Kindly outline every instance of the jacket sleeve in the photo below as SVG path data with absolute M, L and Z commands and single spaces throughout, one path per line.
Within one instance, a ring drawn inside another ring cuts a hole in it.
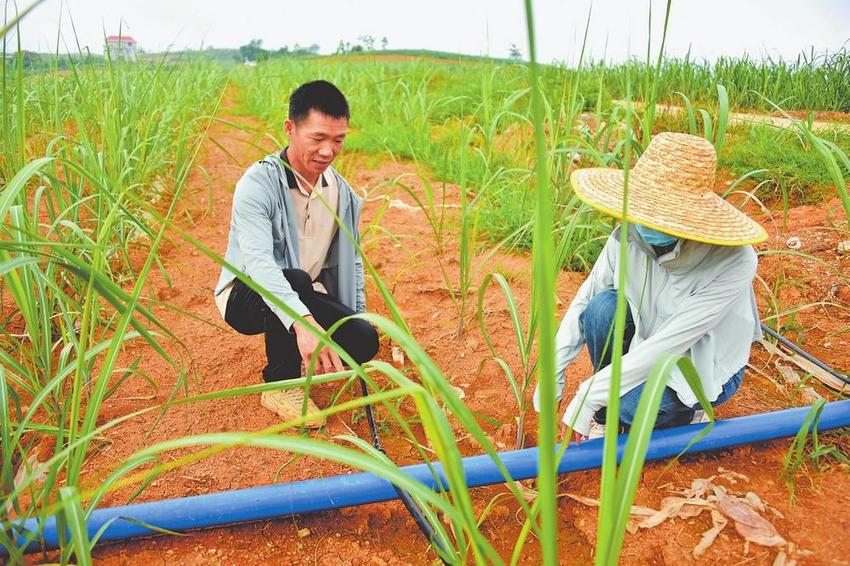
M 300 300 L 274 259 L 273 249 L 274 245 L 272 227 L 273 218 L 272 193 L 267 186 L 269 180 L 257 171 L 249 171 L 237 184 L 233 200 L 232 221 L 245 265 L 245 273 L 256 283 L 276 297 L 295 313 L 301 316 L 309 315 L 310 311 Z M 290 329 L 295 319 L 289 314 L 270 302 L 264 296 L 263 300 L 281 321 L 286 329 Z
M 565 370 L 578 354 L 585 343 L 579 324 L 579 317 L 585 310 L 589 301 L 600 292 L 614 288 L 614 269 L 618 252 L 619 241 L 612 236 L 608 240 L 588 277 L 581 286 L 577 294 L 569 306 L 560 324 L 556 337 L 556 349 L 555 354 L 556 360 L 556 399 L 560 401 L 565 383 Z M 534 393 L 533 403 L 535 408 L 539 413 L 539 384 Z
M 623 356 L 619 396 L 623 395 L 646 380 L 650 370 L 656 361 L 665 354 L 683 355 L 719 322 L 741 294 L 750 292 L 757 265 L 756 255 L 744 254 L 726 270 L 709 283 L 691 295 L 679 305 L 675 314 L 668 319 L 658 331 Z M 611 366 L 607 366 L 581 384 L 575 396 L 568 406 L 563 417 L 563 422 L 573 426 L 574 430 L 583 435 L 588 434 L 590 420 L 596 411 L 607 405 L 611 381 Z
M 357 197 L 352 190 L 352 195 L 354 215 L 352 226 L 357 245 L 354 250 L 355 258 L 355 291 L 356 295 L 355 300 L 355 313 L 362 313 L 366 311 L 365 276 L 363 262 L 359 248 L 360 244 L 360 239 L 359 224 L 362 207 L 362 200 Z

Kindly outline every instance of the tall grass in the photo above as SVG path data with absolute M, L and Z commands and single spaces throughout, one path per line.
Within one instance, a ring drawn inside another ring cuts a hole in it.
M 303 81 L 323 77 L 344 87 L 354 111 L 349 149 L 416 160 L 422 170 L 460 185 L 459 330 L 468 314 L 465 294 L 475 283 L 473 262 L 479 220 L 494 240 L 532 246 L 532 302 L 527 329 L 520 326 L 518 308 L 509 308 L 522 364 L 520 380 L 507 368 L 522 420 L 530 379 L 538 377 L 542 407 L 538 421 L 539 473 L 534 504 L 510 477 L 484 427 L 411 332 L 387 286 L 364 253 L 365 266 L 389 315 L 360 314 L 403 350 L 411 365 L 405 372 L 379 360 L 359 366 L 322 331 L 306 325 L 352 368 L 339 374 L 190 395 L 174 390 L 165 403 L 100 424 L 102 403 L 129 379 L 143 379 L 142 370 L 118 371 L 122 345 L 138 340 L 170 363 L 183 386 L 181 363 L 162 338 L 174 338 L 142 301 L 150 271 L 161 267 L 158 249 L 165 236 L 182 239 L 221 265 L 224 260 L 173 221 L 201 140 L 222 95 L 226 77 L 217 68 L 184 64 L 137 65 L 114 60 L 102 68 L 74 61 L 67 77 L 55 73 L 27 82 L 18 71 L 3 67 L 3 173 L 6 183 L 0 195 L 0 269 L 6 321 L 0 340 L 0 415 L 2 507 L 0 541 L 14 563 L 25 561 L 18 536 L 37 541 L 39 533 L 21 533 L 24 520 L 55 515 L 72 536 L 63 541 L 59 561 L 89 563 L 94 537 L 87 536 L 83 522 L 106 494 L 128 484 L 142 490 L 152 479 L 220 451 L 241 446 L 261 446 L 324 459 L 377 474 L 409 492 L 424 511 L 450 563 L 501 564 L 500 541 L 490 539 L 465 480 L 456 428 L 467 433 L 473 446 L 496 462 L 525 526 L 510 552 L 515 564 L 533 532 L 545 565 L 559 562 L 556 461 L 570 456 L 567 442 L 557 443 L 554 385 L 554 282 L 560 266 L 588 267 L 612 227 L 578 202 L 566 178 L 575 165 L 618 166 L 628 172 L 657 126 L 653 109 L 669 89 L 662 47 L 652 68 L 649 48 L 646 67 L 631 63 L 618 70 L 543 68 L 536 63 L 532 2 L 524 1 L 531 62 L 526 66 L 470 66 L 310 60 L 266 62 L 237 76 L 246 110 L 279 125 L 289 91 Z M 146 447 L 121 463 L 95 488 L 88 487 L 81 469 L 91 454 L 93 439 L 128 419 L 179 405 L 338 381 L 343 389 L 359 378 L 368 383 L 370 395 L 336 403 L 322 412 L 329 416 L 372 404 L 386 412 L 388 425 L 413 443 L 421 460 L 441 464 L 444 475 L 434 479 L 446 489 L 435 492 L 407 476 L 363 440 L 349 436 L 330 441 L 279 434 L 297 428 L 303 417 L 256 432 L 212 433 L 174 439 Z M 606 431 L 595 562 L 616 564 L 662 393 L 671 370 L 678 365 L 709 416 L 712 409 L 687 358 L 666 357 L 652 369 L 619 465 L 616 456 L 616 425 Z M 609 410 L 617 414 L 626 302 L 621 279 L 614 337 L 614 374 Z M 726 116 L 736 91 L 730 90 L 730 103 L 720 101 L 716 117 L 701 113 L 704 134 L 721 149 Z M 423 203 L 440 249 L 446 235 L 431 187 L 426 186 Z M 611 106 L 603 91 L 623 80 L 626 103 Z M 422 429 L 419 436 L 398 406 L 411 399 Z M 47 462 L 32 461 L 29 454 L 42 442 L 53 443 Z M 241 273 L 244 283 L 287 312 L 288 307 Z M 642 87 L 643 111 L 632 105 L 631 85 Z M 677 88 L 690 104 L 707 100 L 685 88 Z M 820 143 L 839 169 L 847 159 Z M 514 301 L 506 280 L 495 277 L 510 305 Z M 162 456 L 178 449 L 182 455 L 166 463 Z M 581 113 L 593 108 L 594 129 Z M 724 91 L 713 81 L 709 89 L 722 98 Z M 360 248 L 355 234 L 340 232 Z M 479 288 L 481 294 L 493 280 L 486 277 Z
M 792 128 L 798 131 L 809 143 L 819 157 L 838 193 L 844 210 L 849 232 L 850 232 L 850 192 L 848 192 L 847 182 L 845 175 L 850 176 L 850 154 L 832 141 L 815 133 L 810 125 L 800 120 L 793 119 L 778 106 L 774 104 L 774 108 L 782 112 L 792 122 Z
M 0 333 L 0 371 L 3 375 L 2 464 L 2 500 L 0 542 L 14 562 L 23 561 L 17 544 L 18 528 L 28 518 L 46 519 L 59 495 L 60 525 L 69 525 L 74 533 L 59 557 L 66 562 L 72 549 L 78 562 L 85 563 L 90 552 L 87 540 L 78 536 L 79 523 L 94 508 L 82 505 L 78 493 L 83 465 L 91 455 L 102 405 L 127 379 L 146 379 L 133 363 L 123 370 L 117 362 L 125 344 L 141 340 L 182 374 L 179 361 L 161 344 L 162 336 L 174 338 L 146 307 L 143 295 L 150 270 L 161 267 L 158 250 L 185 185 L 205 129 L 223 91 L 225 74 L 208 66 L 145 65 L 114 61 L 93 69 L 69 55 L 69 73 L 23 78 L 18 51 L 17 62 L 2 61 L 4 123 L 0 167 L 4 181 L 0 199 L 0 264 L 3 329 Z M 50 464 L 31 459 L 36 452 L 53 453 Z M 168 211 L 161 222 L 153 220 L 155 210 Z
M 521 315 L 516 299 L 507 279 L 501 273 L 491 273 L 483 279 L 478 292 L 478 315 L 480 331 L 491 355 L 491 359 L 504 373 L 517 407 L 515 449 L 521 449 L 524 445 L 526 415 L 529 409 L 530 401 L 528 392 L 534 381 L 538 360 L 532 355 L 537 322 L 535 317 L 536 309 L 531 309 L 527 327 L 523 327 Z M 521 370 L 517 375 L 508 362 L 504 353 L 497 351 L 487 326 L 485 300 L 487 288 L 495 282 L 503 293 L 511 323 Z
M 700 103 L 713 103 L 717 101 L 715 85 L 722 84 L 729 88 L 730 106 L 735 109 L 774 110 L 763 97 L 777 102 L 783 107 L 793 110 L 818 110 L 844 112 L 850 111 L 850 85 L 846 79 L 850 71 L 850 51 L 845 47 L 833 52 L 802 52 L 792 62 L 768 57 L 758 60 L 745 56 L 737 58 L 721 57 L 714 62 L 693 60 L 689 55 L 682 59 L 665 59 L 656 71 L 659 80 L 656 92 L 662 100 L 677 104 L 677 93 L 683 93 L 692 101 Z M 626 95 L 628 79 L 634 80 L 633 85 L 645 85 L 647 77 L 654 72 L 642 62 L 631 61 L 620 65 L 608 66 L 605 76 L 605 88 L 609 96 L 620 99 Z M 634 94 L 639 100 L 651 97 L 650 92 L 643 87 Z M 593 66 L 601 68 L 602 62 Z
M 850 465 L 850 458 L 838 448 L 822 442 L 818 429 L 820 417 L 826 402 L 822 399 L 818 399 L 811 407 L 789 448 L 783 461 L 782 475 L 792 499 L 796 497 L 795 478 L 805 467 L 807 463 L 811 463 L 817 468 L 821 466 L 823 460 L 833 459 L 846 466 Z M 811 449 L 807 450 L 810 439 L 811 441 Z

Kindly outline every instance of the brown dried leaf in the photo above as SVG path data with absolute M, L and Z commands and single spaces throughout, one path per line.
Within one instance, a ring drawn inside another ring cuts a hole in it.
M 826 385 L 840 392 L 846 392 L 850 391 L 850 387 L 839 379 L 808 360 L 796 354 L 790 354 L 786 353 L 778 347 L 764 340 L 759 340 L 760 343 L 768 353 L 779 357 L 794 364 Z
M 690 519 L 699 516 L 703 511 L 712 509 L 711 503 L 700 499 L 690 499 L 677 514 L 676 516 L 681 519 Z
M 662 500 L 662 508 L 657 512 L 643 521 L 638 525 L 642 528 L 652 528 L 673 517 L 684 519 L 692 518 L 697 516 L 710 507 L 710 505 L 707 501 L 696 498 L 668 497 Z
M 38 459 L 38 454 L 30 454 L 26 461 L 20 464 L 13 479 L 13 484 L 15 488 L 19 488 L 30 473 L 37 472 L 31 482 L 41 482 L 47 475 L 47 470 Z
M 774 526 L 768 521 L 755 512 L 745 499 L 729 496 L 722 488 L 715 486 L 714 490 L 717 501 L 718 509 L 725 515 L 734 521 L 737 532 L 747 540 L 765 546 L 781 546 L 786 544 L 785 539 L 779 535 Z
M 655 515 L 656 511 L 654 509 L 642 506 L 632 505 L 630 511 L 631 515 L 648 517 L 647 516 Z
M 771 506 L 766 504 L 766 506 L 767 510 L 771 512 L 772 514 L 778 518 L 782 519 L 786 518 L 782 512 L 775 508 Z
M 524 499 L 528 502 L 533 502 L 537 497 L 539 493 L 536 488 L 533 480 L 529 480 L 527 481 L 521 481 L 517 482 L 517 487 Z
M 711 546 L 718 535 L 727 525 L 728 521 L 721 513 L 714 509 L 711 512 L 713 526 L 708 530 L 704 532 L 700 541 L 693 550 L 693 554 L 694 558 L 698 558 Z
M 405 362 L 404 354 L 400 347 L 393 345 L 391 351 L 392 360 L 395 365 L 399 367 L 403 366 Z
M 688 498 L 701 498 L 709 489 L 712 485 L 712 481 L 716 476 L 712 476 L 706 479 L 698 478 L 693 480 L 689 489 L 683 490 L 683 495 Z
M 767 506 L 756 493 L 750 491 L 745 494 L 744 499 L 754 510 L 758 511 L 763 512 L 767 511 Z
M 727 479 L 731 483 L 735 484 L 737 479 L 745 482 L 750 482 L 750 478 L 743 474 L 730 470 L 726 469 L 722 467 L 718 467 L 718 473 L 720 478 Z
M 582 504 L 593 507 L 599 507 L 599 500 L 571 493 L 567 493 L 566 496 Z M 656 510 L 646 507 L 633 505 L 630 510 L 631 515 L 644 516 L 651 516 L 657 514 Z
M 765 525 L 758 527 L 751 526 L 735 521 L 735 527 L 738 533 L 748 541 L 765 546 L 784 546 L 787 542 L 776 530 L 774 526 L 766 520 L 762 519 Z
M 667 497 L 662 500 L 662 508 L 651 516 L 642 521 L 639 525 L 642 528 L 652 528 L 659 525 L 675 515 L 681 510 L 687 499 L 680 497 Z
M 26 461 L 22 462 L 18 468 L 13 479 L 13 484 L 16 489 L 21 486 L 31 473 L 35 476 L 30 480 L 34 483 L 42 482 L 47 477 L 47 467 L 38 460 L 38 454 L 30 454 Z M 6 512 L 9 513 L 13 508 L 14 501 L 11 497 L 6 506 Z
M 788 560 L 785 550 L 780 550 L 775 559 L 772 566 L 796 566 L 797 562 L 794 560 Z
M 574 500 L 587 506 L 595 507 L 599 507 L 599 500 L 591 498 L 582 496 L 577 494 L 567 493 L 566 496 Z

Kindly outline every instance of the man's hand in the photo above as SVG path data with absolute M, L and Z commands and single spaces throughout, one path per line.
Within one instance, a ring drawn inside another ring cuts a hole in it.
M 304 323 L 296 321 L 293 326 L 296 336 L 297 346 L 302 359 L 305 365 L 309 364 L 312 356 L 316 350 L 320 350 L 317 361 L 315 374 L 320 374 L 345 371 L 339 357 L 333 350 L 326 346 L 322 346 L 318 338 L 307 328 L 306 324 L 311 324 L 316 328 L 322 329 L 311 314 L 304 317 Z
M 574 443 L 580 444 L 582 440 L 587 440 L 587 437 L 575 431 L 571 431 L 571 438 L 570 433 L 571 429 L 567 425 L 566 423 L 562 422 L 560 432 L 560 437 L 563 443 L 569 436 L 569 441 L 576 442 Z

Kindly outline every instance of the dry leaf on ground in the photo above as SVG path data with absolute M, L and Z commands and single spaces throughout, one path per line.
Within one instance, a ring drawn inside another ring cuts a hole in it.
M 395 365 L 399 367 L 403 366 L 405 362 L 404 354 L 401 348 L 396 345 L 392 345 L 391 352 L 392 360 Z
M 729 496 L 723 488 L 715 485 L 714 490 L 718 508 L 725 515 L 734 520 L 736 530 L 748 541 L 765 546 L 783 546 L 788 542 L 779 535 L 772 523 L 760 516 L 748 503 L 745 499 Z
M 659 525 L 672 517 L 687 518 L 691 518 L 700 514 L 703 510 L 708 509 L 710 504 L 704 500 L 692 498 L 672 497 L 667 497 L 662 500 L 662 508 L 646 519 L 639 524 L 639 528 L 652 528 Z
M 703 554 L 713 543 L 717 536 L 727 525 L 729 521 L 718 511 L 712 508 L 711 515 L 713 526 L 708 530 L 704 532 L 700 541 L 693 550 L 693 555 L 696 559 Z
M 757 513 L 769 511 L 780 517 L 781 513 L 768 505 L 755 493 L 751 491 L 740 497 L 728 493 L 727 489 L 712 482 L 719 478 L 733 484 L 741 481 L 749 482 L 749 477 L 720 467 L 716 476 L 694 479 L 689 488 L 674 490 L 682 496 L 665 497 L 661 503 L 661 509 L 657 510 L 638 506 L 632 506 L 630 519 L 626 527 L 631 534 L 642 528 L 653 528 L 673 518 L 688 519 L 698 516 L 705 510 L 710 510 L 713 526 L 704 532 L 700 541 L 693 550 L 693 557 L 699 557 L 712 545 L 718 535 L 727 525 L 730 518 L 733 522 L 736 530 L 745 540 L 746 546 L 751 542 L 764 546 L 792 548 L 778 532 L 772 523 Z M 570 493 L 566 496 L 587 506 L 599 507 L 599 500 Z M 636 517 L 644 517 L 641 521 Z
M 599 507 L 599 500 L 578 495 L 577 494 L 567 493 L 566 496 L 582 504 L 593 507 Z M 645 516 L 651 516 L 657 513 L 656 510 L 646 507 L 633 505 L 630 511 L 632 515 Z

